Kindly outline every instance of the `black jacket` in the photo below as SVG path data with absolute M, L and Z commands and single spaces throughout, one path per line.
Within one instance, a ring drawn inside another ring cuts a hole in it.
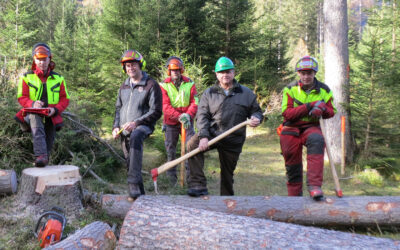
M 130 82 L 130 78 L 127 78 L 124 83 L 120 87 L 116 103 L 115 119 L 114 120 L 113 128 L 119 128 L 127 122 L 135 121 L 136 125 L 148 125 L 153 131 L 156 121 L 162 116 L 162 93 L 158 84 L 154 79 L 150 78 L 146 72 L 142 72 L 143 76 L 140 82 L 136 84 L 132 89 Z
M 198 107 L 197 118 L 197 126 L 199 137 L 211 139 L 240 123 L 253 116 L 257 117 L 262 121 L 263 117 L 261 109 L 256 100 L 256 95 L 248 88 L 239 84 L 235 79 L 233 85 L 227 96 L 223 90 L 219 85 L 218 81 L 214 85 L 207 89 L 203 93 Z M 219 144 L 231 148 L 236 151 L 240 148 L 240 152 L 246 136 L 246 129 L 244 126 L 222 140 Z

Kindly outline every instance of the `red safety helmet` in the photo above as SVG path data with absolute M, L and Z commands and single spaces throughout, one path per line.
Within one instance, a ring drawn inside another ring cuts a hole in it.
M 134 50 L 126 50 L 123 54 L 120 60 L 121 65 L 123 66 L 125 72 L 125 63 L 131 61 L 135 61 L 139 62 L 140 67 L 143 68 L 145 67 L 146 63 L 142 56 L 138 51 Z
M 313 70 L 316 72 L 318 72 L 318 63 L 316 59 L 312 57 L 308 56 L 303 56 L 296 64 L 295 71 L 308 70 Z
M 180 70 L 180 73 L 183 74 L 184 70 L 184 66 L 183 62 L 180 58 L 175 56 L 171 56 L 171 57 L 167 59 L 166 68 L 167 66 L 167 73 L 169 77 L 171 74 L 171 70 Z

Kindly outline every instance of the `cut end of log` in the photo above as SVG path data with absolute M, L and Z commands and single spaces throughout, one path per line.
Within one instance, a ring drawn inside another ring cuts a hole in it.
M 72 185 L 80 180 L 79 168 L 75 166 L 69 165 L 52 165 L 42 168 L 28 168 L 23 170 L 23 174 L 31 176 L 37 178 L 36 189 L 35 187 L 35 192 L 42 194 L 46 187 L 47 186 L 55 186 Z
M 0 170 L 0 194 L 13 194 L 17 192 L 17 186 L 18 186 L 16 173 L 15 172 L 14 170 Z

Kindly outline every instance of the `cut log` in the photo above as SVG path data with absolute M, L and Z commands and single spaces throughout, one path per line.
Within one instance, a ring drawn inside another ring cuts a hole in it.
M 28 206 L 34 206 L 38 212 L 46 211 L 55 206 L 63 208 L 67 217 L 78 215 L 83 208 L 81 199 L 79 167 L 68 165 L 57 165 L 55 166 L 47 166 L 43 168 L 28 168 L 23 170 L 21 180 L 21 185 L 18 194 L 20 202 Z
M 117 249 L 218 249 L 263 249 L 267 248 L 282 249 L 292 248 L 299 249 L 400 249 L 400 241 L 341 232 L 297 225 L 256 218 L 247 217 L 210 211 L 194 208 L 181 206 L 161 200 L 156 196 L 140 196 L 133 204 L 124 221 L 121 231 Z
M 17 186 L 18 186 L 16 174 L 14 170 L 0 170 L 0 195 L 3 194 L 13 194 L 17 192 Z
M 198 198 L 192 198 L 188 196 L 160 196 L 154 196 L 154 198 L 162 202 L 171 203 L 182 206 L 239 215 L 269 219 L 276 221 L 287 222 L 303 225 L 310 225 L 322 227 L 364 227 L 368 226 L 375 227 L 400 227 L 400 197 L 396 196 L 346 196 L 342 198 L 332 197 L 327 197 L 325 201 L 317 202 L 307 197 L 265 196 L 205 196 Z M 127 195 L 117 195 L 105 194 L 100 197 L 99 203 L 106 213 L 113 217 L 124 218 L 131 206 Z
M 103 222 L 97 221 L 88 225 L 74 233 L 74 234 L 59 242 L 46 248 L 48 250 L 57 250 L 61 249 L 66 250 L 77 250 L 90 249 L 111 250 L 115 249 L 116 242 L 116 238 L 114 234 L 109 225 Z

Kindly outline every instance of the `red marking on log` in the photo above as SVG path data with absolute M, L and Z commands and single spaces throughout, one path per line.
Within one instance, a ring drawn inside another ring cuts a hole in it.
M 92 238 L 83 238 L 79 241 L 83 244 L 82 245 L 92 248 L 94 248 L 96 245 L 96 241 Z
M 303 213 L 306 215 L 310 215 L 311 213 L 312 212 L 308 209 L 305 209 Z
M 114 232 L 110 230 L 107 230 L 105 234 L 105 238 L 113 240 L 116 239 Z
M 229 211 L 230 210 L 234 210 L 236 208 L 237 202 L 234 200 L 230 199 L 226 199 L 225 201 L 224 199 L 224 202 L 226 205 Z
M 375 212 L 379 210 L 381 210 L 386 213 L 390 211 L 391 209 L 399 206 L 399 203 L 387 202 L 370 202 L 369 204 L 368 202 L 366 209 L 371 212 Z
M 205 200 L 209 200 L 209 196 L 203 196 L 202 199 Z
M 352 211 L 351 211 L 349 215 L 350 215 L 350 217 L 354 219 L 358 219 L 360 214 L 358 212 Z
M 8 172 L 0 170 L 0 176 L 4 176 L 8 174 L 6 173 Z
M 328 198 L 326 199 L 326 203 L 331 204 L 335 203 L 334 202 L 334 199 Z
M 266 248 L 268 245 L 266 241 L 265 241 L 261 244 L 261 248 Z
M 104 196 L 102 197 L 103 203 L 107 203 L 111 201 L 112 201 L 111 196 Z
M 400 241 L 394 241 L 394 243 L 396 246 L 400 245 Z
M 332 216 L 336 216 L 340 215 L 340 211 L 336 210 L 329 210 L 329 215 Z
M 246 216 L 253 216 L 256 212 L 256 210 L 257 209 L 253 208 L 251 209 L 247 212 Z
M 268 200 L 272 197 L 268 196 L 264 196 L 265 201 L 266 200 Z
M 279 210 L 275 209 L 271 209 L 266 212 L 268 213 L 266 213 L 269 218 L 271 218 L 276 214 L 274 213 L 279 212 Z

